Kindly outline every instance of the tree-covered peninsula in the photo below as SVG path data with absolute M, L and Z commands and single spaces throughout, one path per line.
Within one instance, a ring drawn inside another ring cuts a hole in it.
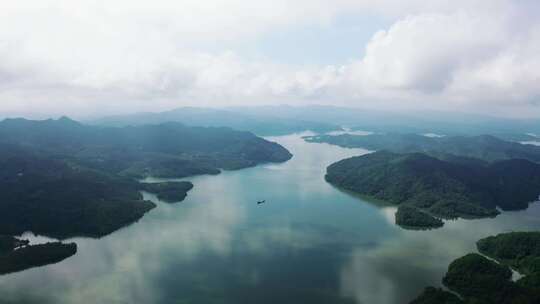
M 9 156 L 3 149 L 3 156 L 0 160 L 0 234 L 16 235 L 28 231 L 60 238 L 75 236 L 84 236 L 99 237 L 107 234 L 139 219 L 147 212 L 156 206 L 153 202 L 144 201 L 138 190 L 138 182 L 126 178 L 87 168 L 65 161 L 44 156 L 35 156 L 29 153 L 20 152 Z
M 162 177 L 181 177 L 202 174 L 218 174 L 220 169 L 239 169 L 266 162 L 284 162 L 293 156 L 283 147 L 247 132 L 234 131 L 228 128 L 216 128 L 188 127 L 178 123 L 169 123 L 131 127 L 100 127 L 84 125 L 65 117 L 57 120 L 33 121 L 22 119 L 10 119 L 0 122 L 0 143 L 11 144 L 38 153 L 63 159 L 85 167 L 131 177 L 157 176 Z
M 497 207 L 505 210 L 526 209 L 529 203 L 535 201 L 540 193 L 540 165 L 526 160 L 507 160 L 490 163 L 459 157 L 453 157 L 443 160 L 419 153 L 400 154 L 384 151 L 381 151 L 339 161 L 327 167 L 326 181 L 338 187 L 398 205 L 397 223 L 407 227 L 425 228 L 438 227 L 442 224 L 437 218 L 472 218 L 497 216 Z
M 10 119 L 0 122 L 0 234 L 15 235 L 28 231 L 63 238 L 74 236 L 100 237 L 136 221 L 155 206 L 152 202 L 142 200 L 141 190 L 154 192 L 166 200 L 181 201 L 193 185 L 186 183 L 171 183 L 149 186 L 140 184 L 137 180 L 146 176 L 169 177 L 181 177 L 199 174 L 218 174 L 221 169 L 238 169 L 266 162 L 282 162 L 291 158 L 291 154 L 283 147 L 246 132 L 240 132 L 225 128 L 205 128 L 187 127 L 178 123 L 120 128 L 87 126 L 66 118 L 56 120 L 34 121 L 22 119 Z
M 531 304 L 540 303 L 540 268 L 536 267 L 540 256 L 539 245 L 540 232 L 512 232 L 486 238 L 478 241 L 477 246 L 480 252 L 491 259 L 475 253 L 468 254 L 456 260 L 450 264 L 442 283 L 454 293 L 428 286 L 417 299 L 413 300 L 410 304 L 489 304 L 493 303 L 508 304 Z M 512 272 L 509 266 L 520 272 L 524 276 L 516 281 L 512 281 Z
M 519 271 L 520 273 L 529 275 L 531 274 L 540 273 L 540 232 L 511 232 L 509 233 L 501 234 L 483 239 L 477 242 L 478 249 L 481 253 L 494 259 Z
M 417 229 L 425 229 L 443 227 L 444 223 L 441 219 L 437 218 L 422 210 L 413 206 L 401 205 L 395 214 L 395 220 L 396 224 L 406 228 Z
M 57 263 L 73 255 L 77 252 L 77 245 L 74 243 L 65 244 L 58 242 L 34 245 L 27 245 L 30 243 L 26 240 L 22 240 L 9 236 L 0 236 L 0 275 L 16 272 L 35 267 L 42 266 L 49 264 Z
M 193 184 L 191 182 L 184 181 L 180 182 L 172 182 L 150 183 L 141 183 L 139 186 L 141 190 L 156 194 L 159 199 L 163 201 L 171 203 L 183 201 L 186 197 L 188 192 L 193 188 Z

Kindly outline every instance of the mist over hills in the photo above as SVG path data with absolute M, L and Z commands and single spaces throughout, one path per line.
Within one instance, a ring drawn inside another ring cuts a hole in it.
M 286 117 L 276 113 L 267 114 L 262 112 L 258 113 L 249 113 L 246 111 L 237 111 L 233 108 L 219 109 L 205 108 L 185 107 L 163 112 L 151 113 L 141 113 L 129 115 L 123 115 L 106 117 L 89 122 L 90 124 L 108 126 L 133 126 L 149 124 L 158 124 L 166 122 L 179 122 L 191 126 L 218 127 L 229 127 L 236 130 L 253 132 L 255 134 L 264 136 L 271 135 L 281 135 L 309 130 L 319 133 L 341 130 L 338 124 L 327 122 L 311 121 L 308 119 L 299 119 L 292 117 Z
M 439 133 L 450 135 L 468 135 L 518 133 L 535 133 L 540 132 L 540 119 L 515 119 L 494 117 L 474 114 L 452 112 L 430 111 L 400 112 L 325 105 L 297 106 L 281 105 L 277 106 L 239 107 L 229 107 L 230 110 L 253 115 L 274 115 L 290 119 L 300 119 L 337 124 L 355 129 L 378 132 Z
M 340 130 L 342 126 L 357 130 L 363 130 L 375 132 L 428 133 L 435 133 L 447 135 L 474 135 L 487 134 L 496 135 L 504 139 L 527 140 L 532 138 L 525 133 L 533 133 L 540 134 L 540 119 L 517 119 L 501 118 L 472 114 L 430 111 L 410 112 L 397 112 L 323 105 L 303 106 L 275 105 L 277 106 L 242 106 L 219 108 L 207 108 L 185 107 L 163 112 L 110 116 L 87 122 L 92 124 L 112 126 L 119 126 L 149 124 L 156 124 L 171 121 L 181 122 L 187 125 L 198 126 L 224 126 L 239 130 L 247 130 L 259 135 L 280 135 L 309 130 L 319 133 Z
M 510 159 L 516 158 L 529 160 L 533 162 L 540 162 L 540 146 L 528 145 L 507 141 L 491 135 L 461 136 L 429 137 L 416 134 L 389 133 L 387 134 L 353 135 L 351 134 L 307 136 L 303 138 L 308 142 L 327 143 L 349 148 L 364 148 L 370 150 L 386 150 L 398 153 L 410 153 L 415 152 L 426 153 L 435 156 L 441 156 L 445 158 L 449 155 L 481 159 L 485 161 L 492 161 Z

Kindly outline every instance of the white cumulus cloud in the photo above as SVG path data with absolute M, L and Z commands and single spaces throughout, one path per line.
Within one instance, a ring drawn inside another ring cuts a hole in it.
M 405 3 L 401 1 L 302 0 L 296 1 L 185 0 L 181 1 L 153 0 L 68 1 L 64 0 L 17 1 L 0 0 L 0 112 L 68 113 L 79 116 L 166 109 L 184 105 L 212 105 L 288 103 L 295 104 L 324 103 L 357 106 L 456 108 L 492 114 L 519 115 L 539 112 L 540 81 L 540 6 L 533 1 L 437 1 L 415 0 Z M 358 16 L 359 24 L 365 14 L 373 14 L 389 21 L 389 26 L 375 33 L 365 47 L 365 52 L 349 62 L 326 66 L 285 64 L 273 61 L 271 53 L 263 59 L 243 57 L 227 46 L 253 42 L 269 33 L 311 25 L 323 26 L 345 17 Z

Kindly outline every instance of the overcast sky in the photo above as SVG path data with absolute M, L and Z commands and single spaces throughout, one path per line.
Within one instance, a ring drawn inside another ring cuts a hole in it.
M 76 117 L 163 110 L 189 105 L 210 106 L 285 104 L 297 105 L 324 104 L 389 109 L 429 109 L 471 112 L 502 116 L 540 116 L 540 1 L 472 0 L 376 0 L 241 0 L 28 0 L 24 1 L 0 0 L 0 113 L 53 115 L 66 114 Z

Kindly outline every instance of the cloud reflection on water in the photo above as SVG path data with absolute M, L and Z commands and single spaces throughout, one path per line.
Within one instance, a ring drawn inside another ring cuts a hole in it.
M 76 255 L 60 263 L 0 277 L 0 290 L 4 301 L 51 303 L 110 303 L 167 303 L 174 301 L 205 303 L 218 299 L 226 303 L 237 303 L 248 298 L 258 303 L 292 303 L 307 300 L 311 303 L 337 302 L 346 304 L 349 298 L 359 303 L 399 304 L 416 295 L 422 287 L 439 283 L 449 261 L 474 249 L 474 242 L 481 237 L 513 229 L 532 229 L 540 227 L 540 206 L 534 205 L 527 211 L 503 214 L 496 219 L 450 221 L 441 229 L 429 231 L 406 231 L 394 225 L 395 207 L 378 206 L 336 189 L 324 181 L 325 167 L 334 161 L 368 152 L 361 149 L 345 149 L 324 144 L 305 143 L 298 135 L 275 138 L 295 154 L 294 158 L 284 164 L 269 164 L 237 171 L 225 171 L 219 175 L 188 178 L 196 185 L 184 202 L 173 204 L 158 202 L 158 206 L 138 222 L 101 239 L 73 238 L 80 248 Z M 266 198 L 268 203 L 258 206 L 255 201 Z M 144 198 L 158 200 L 155 196 L 146 193 Z
M 387 239 L 374 249 L 368 250 L 361 248 L 354 249 L 349 261 L 343 265 L 341 273 L 341 291 L 344 296 L 354 297 L 358 303 L 374 303 L 387 304 L 406 303 L 418 295 L 424 287 L 436 285 L 440 285 L 443 276 L 446 272 L 448 264 L 455 259 L 468 253 L 476 251 L 476 241 L 488 236 L 511 231 L 524 231 L 537 230 L 540 226 L 540 204 L 534 203 L 526 210 L 511 212 L 506 212 L 493 219 L 464 220 L 460 219 L 446 222 L 444 228 L 424 231 L 414 231 L 397 228 L 401 232 L 394 237 Z M 389 222 L 393 222 L 394 207 L 380 209 Z

